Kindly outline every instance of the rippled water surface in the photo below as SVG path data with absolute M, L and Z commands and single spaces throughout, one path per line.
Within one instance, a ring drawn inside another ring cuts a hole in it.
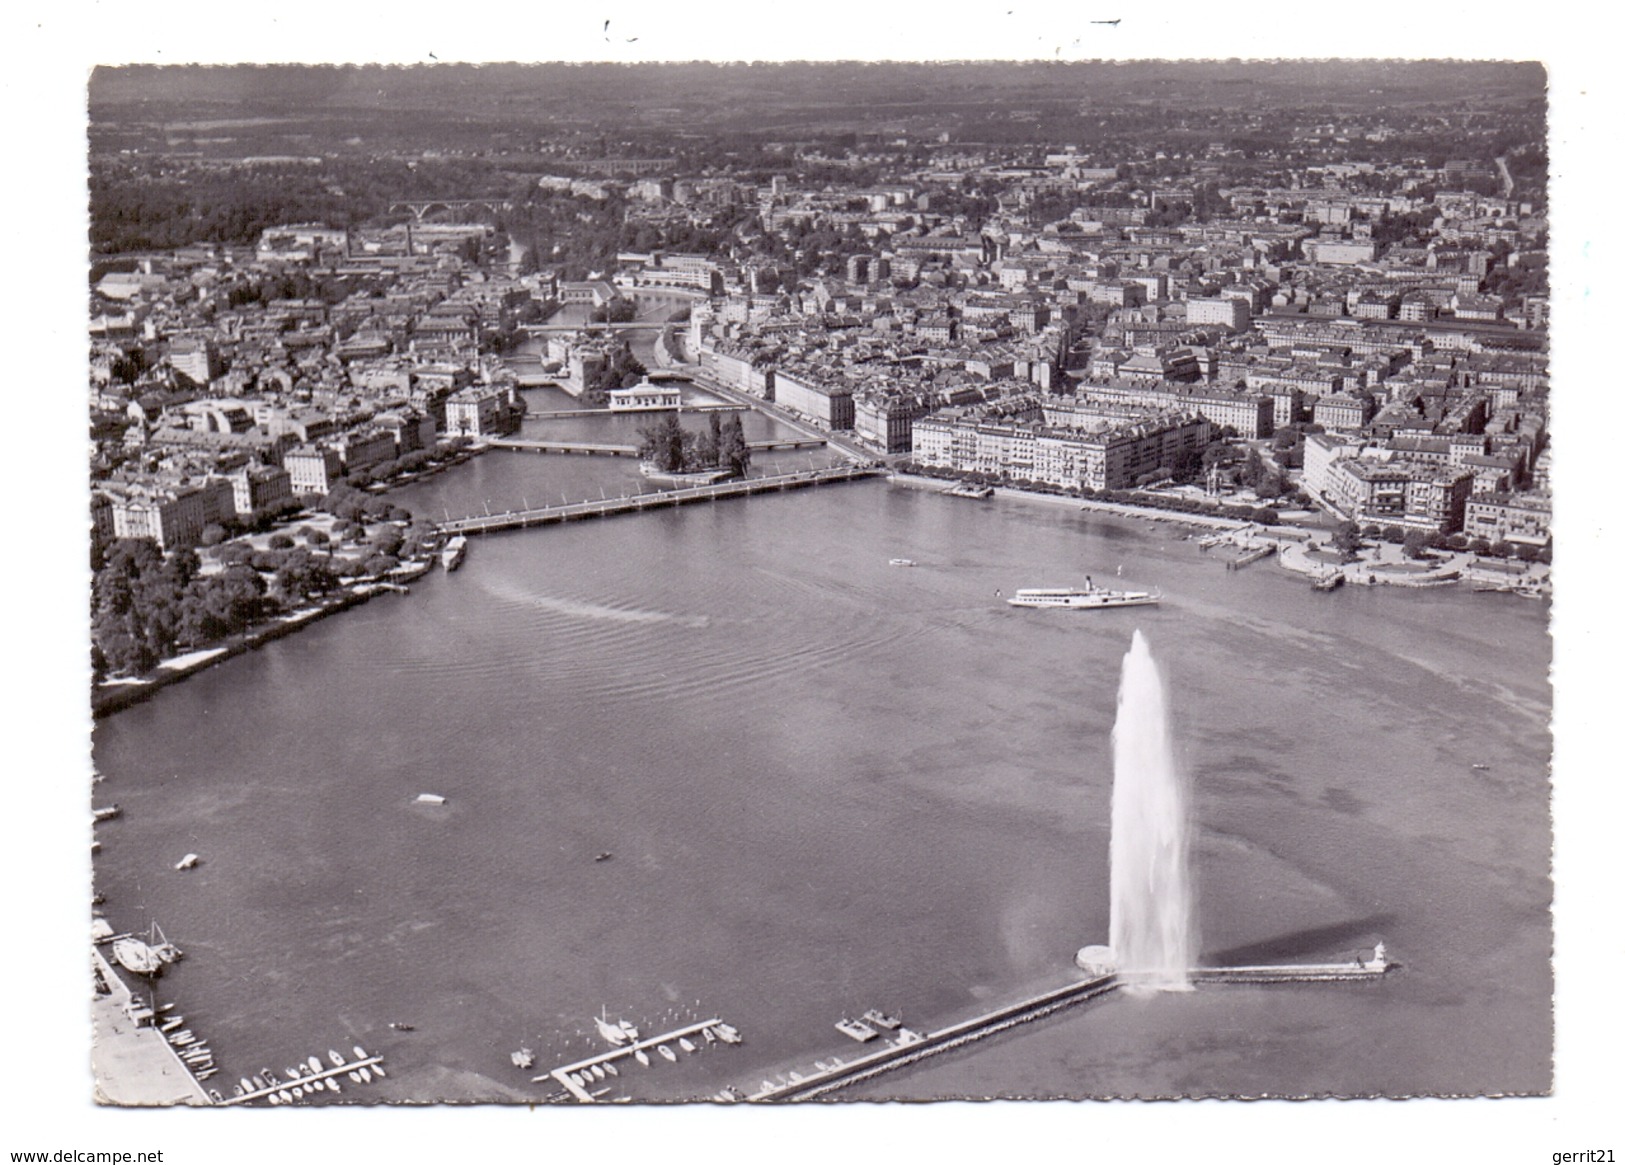
M 1546 639 L 1542 606 L 1502 595 L 1355 589 L 1320 595 L 1268 563 L 1228 573 L 1172 526 L 1002 500 L 983 505 L 874 481 L 475 539 L 466 563 L 216 668 L 98 725 L 94 759 L 125 816 L 104 828 L 96 878 L 120 929 L 159 922 L 188 955 L 157 985 L 217 1051 L 227 1079 L 356 1042 L 385 1055 L 391 1076 L 344 1099 L 533 1098 L 552 1093 L 529 1077 L 600 1047 L 589 1021 L 603 1007 L 652 1031 L 717 1014 L 742 1028 L 747 1042 L 623 1072 L 615 1094 L 656 1100 L 706 1095 L 853 1050 L 832 1022 L 875 1005 L 928 1029 L 1065 979 L 1074 949 L 1105 936 L 1110 733 L 1120 661 L 1137 626 L 1167 670 L 1179 746 L 1195 786 L 1198 919 L 1205 958 L 1323 957 L 1386 938 L 1405 972 L 1364 988 L 1219 989 L 1151 1002 L 1118 1000 L 869 1086 L 870 1096 L 1527 1091 L 1550 1083 Z M 637 487 L 632 461 L 494 453 L 394 496 L 431 517 Z M 1163 588 L 1162 607 L 1090 613 L 1015 611 L 999 593 L 1121 574 L 1123 582 Z M 537 1050 L 533 1073 L 507 1062 L 521 1044 Z M 188 850 L 205 858 L 190 875 L 170 868 Z M 441 809 L 413 803 L 420 791 L 445 795 Z

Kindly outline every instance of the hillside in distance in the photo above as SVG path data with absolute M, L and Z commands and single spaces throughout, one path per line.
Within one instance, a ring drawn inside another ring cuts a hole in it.
M 130 66 L 97 68 L 89 84 L 91 121 L 100 126 L 165 118 L 246 116 L 310 118 L 421 114 L 488 122 L 566 114 L 632 119 L 679 117 L 695 128 L 823 118 L 858 127 L 933 108 L 956 107 L 963 111 L 1146 103 L 1204 108 L 1324 107 L 1344 113 L 1395 106 L 1483 107 L 1541 99 L 1545 70 L 1535 62 L 1299 61 L 949 62 L 730 64 L 696 62 L 664 64 L 455 64 L 428 66 Z

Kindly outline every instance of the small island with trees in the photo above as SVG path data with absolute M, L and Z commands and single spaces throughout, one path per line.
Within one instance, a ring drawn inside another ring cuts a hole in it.
M 707 431 L 695 432 L 683 428 L 676 414 L 668 415 L 655 424 L 639 430 L 641 439 L 639 450 L 644 475 L 654 480 L 695 484 L 704 484 L 744 475 L 750 464 L 750 448 L 744 436 L 742 420 L 736 413 L 724 422 L 718 412 L 711 412 Z

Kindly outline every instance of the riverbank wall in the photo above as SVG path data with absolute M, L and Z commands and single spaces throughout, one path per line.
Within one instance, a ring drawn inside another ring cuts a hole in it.
M 1255 524 L 1244 520 L 1102 501 L 1068 495 L 1044 493 L 997 485 L 992 499 L 1006 498 L 1020 501 L 1069 506 L 1073 508 L 1173 524 L 1180 524 L 1224 530 L 1236 530 Z M 956 483 L 922 475 L 893 472 L 888 477 L 889 482 L 909 488 L 930 489 L 943 492 Z
M 381 584 L 371 584 L 331 597 L 315 607 L 304 608 L 235 637 L 222 644 L 164 662 L 139 678 L 102 684 L 92 694 L 92 716 L 98 719 L 144 701 L 163 688 L 206 670 L 221 662 L 293 633 L 328 616 L 355 606 L 391 589 Z

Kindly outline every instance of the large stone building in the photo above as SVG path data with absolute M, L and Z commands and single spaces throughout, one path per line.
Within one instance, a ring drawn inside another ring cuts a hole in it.
M 522 416 L 522 409 L 515 392 L 511 388 L 480 385 L 473 385 L 452 395 L 446 402 L 446 430 L 448 434 L 475 437 L 501 436 L 511 432 L 517 427 Z
M 1004 417 L 951 412 L 914 422 L 914 457 L 921 465 L 960 472 L 1000 475 L 1066 488 L 1117 489 L 1134 487 L 1144 478 L 1173 468 L 1181 459 L 1200 452 L 1211 440 L 1213 425 L 1193 413 L 1173 411 L 1130 420 L 1100 421 L 1091 429 L 1050 426 L 1034 410 Z
M 1550 545 L 1552 509 L 1551 498 L 1549 494 L 1499 494 L 1470 499 L 1466 505 L 1463 532 L 1470 538 L 1481 538 L 1492 543 L 1505 541 L 1514 545 L 1542 547 Z
M 814 374 L 799 371 L 793 374 L 781 368 L 776 371 L 774 382 L 775 398 L 780 405 L 811 419 L 822 426 L 833 431 L 852 430 L 855 420 L 855 409 L 851 389 L 843 384 L 830 384 L 817 379 Z
M 913 447 L 913 424 L 930 410 L 917 396 L 879 390 L 863 390 L 854 397 L 854 427 L 859 437 L 889 453 L 909 452 Z
M 118 539 L 150 539 L 164 551 L 197 544 L 205 526 L 236 516 L 232 484 L 221 478 L 200 483 L 166 488 L 144 489 L 113 497 L 111 508 L 113 536 Z
M 289 473 L 293 492 L 297 495 L 319 495 L 328 493 L 343 478 L 344 468 L 342 459 L 338 451 L 323 445 L 312 444 L 292 449 L 284 453 L 283 466 Z
M 1399 458 L 1391 449 L 1345 441 L 1332 434 L 1314 434 L 1305 440 L 1302 487 L 1339 516 L 1364 524 L 1392 525 L 1434 533 L 1451 533 L 1462 530 L 1474 482 L 1474 473 L 1467 468 Z
M 232 488 L 235 514 L 240 519 L 249 519 L 259 514 L 275 511 L 292 503 L 294 496 L 291 473 L 284 467 L 251 464 L 227 476 Z

